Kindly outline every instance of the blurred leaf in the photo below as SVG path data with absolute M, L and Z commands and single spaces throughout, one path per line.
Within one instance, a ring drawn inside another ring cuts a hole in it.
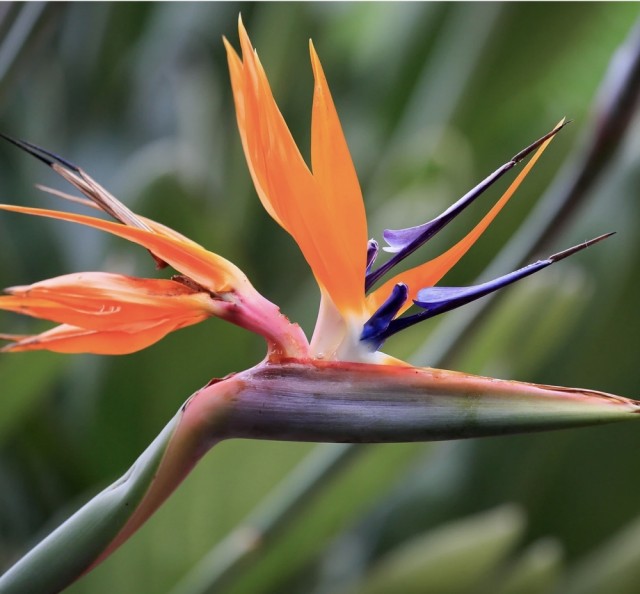
M 237 583 L 227 590 L 234 594 L 255 594 L 280 590 L 287 581 L 300 571 L 304 572 L 306 566 L 322 549 L 330 538 L 350 524 L 360 513 L 388 491 L 389 486 L 405 469 L 422 446 L 418 444 L 393 444 L 382 446 L 370 446 L 355 464 L 350 465 L 349 472 L 334 478 L 321 499 L 312 505 L 296 523 L 290 526 L 286 533 L 266 551 L 264 557 L 252 566 L 252 572 L 243 572 Z
M 521 536 L 524 528 L 524 518 L 519 509 L 513 506 L 505 506 L 480 515 L 451 523 L 408 541 L 381 559 L 362 583 L 347 591 L 359 594 L 421 594 L 427 591 L 442 594 L 464 593 L 473 587 L 499 565 Z
M 579 562 L 555 592 L 560 594 L 637 594 L 640 581 L 640 516 L 632 523 Z
M 16 429 L 28 414 L 50 394 L 51 387 L 59 376 L 66 366 L 65 358 L 51 353 L 42 352 L 30 357 L 23 354 L 4 356 L 0 357 L 0 376 L 2 380 L 2 394 L 0 398 L 0 443 L 5 440 L 10 433 Z
M 482 590 L 488 594 L 548 594 L 557 582 L 562 570 L 562 548 L 556 540 L 550 539 L 542 539 L 533 543 L 523 552 L 507 567 L 499 578 L 495 579 L 490 587 Z
M 486 375 L 498 377 L 530 377 L 556 350 L 559 343 L 573 331 L 589 297 L 588 284 L 581 272 L 568 265 L 562 270 L 548 270 L 505 291 L 500 307 L 491 313 L 491 318 L 473 341 L 469 341 L 460 357 L 460 367 Z

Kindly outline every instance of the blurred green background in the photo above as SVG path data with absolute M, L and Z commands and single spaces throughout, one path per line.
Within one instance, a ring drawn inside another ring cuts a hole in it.
M 237 133 L 221 36 L 237 45 L 237 18 L 240 11 L 293 133 L 307 156 L 312 82 L 306 41 L 312 36 L 328 77 L 365 194 L 371 235 L 379 238 L 383 228 L 412 225 L 438 213 L 483 177 L 566 116 L 576 121 L 556 139 L 504 213 L 446 280 L 451 284 L 472 282 L 519 227 L 592 124 L 594 96 L 614 52 L 628 34 L 640 11 L 636 4 L 348 3 L 3 4 L 0 8 L 0 125 L 3 132 L 37 143 L 79 164 L 134 210 L 169 225 L 238 264 L 262 292 L 310 332 L 317 312 L 318 292 L 294 242 L 263 212 L 251 184 Z M 216 592 L 251 593 L 415 592 L 448 593 L 640 593 L 640 476 L 638 427 L 631 424 L 536 435 L 445 443 L 362 447 L 344 470 L 330 479 L 294 521 Z M 180 331 L 144 352 L 114 358 L 33 353 L 0 356 L 0 567 L 5 567 L 89 497 L 123 473 L 189 394 L 212 378 L 254 365 L 265 353 L 261 340 L 216 320 Z M 513 288 L 477 332 L 455 353 L 454 367 L 467 372 L 638 395 L 640 233 L 638 117 L 633 119 L 629 136 L 551 251 L 614 229 L 616 237 Z M 301 444 L 237 441 L 216 446 L 170 500 L 129 543 L 68 592 L 194 592 L 177 584 L 315 447 Z M 0 286 L 18 285 L 73 271 L 104 270 L 153 276 L 153 263 L 144 250 L 87 229 L 6 213 L 0 216 Z M 33 189 L 34 182 L 68 189 L 43 166 L 8 145 L 0 147 L 0 197 L 3 202 L 48 206 L 55 200 Z M 463 312 L 453 312 L 388 341 L 388 352 L 428 366 L 439 345 L 433 343 Z M 419 253 L 424 260 L 452 243 L 485 212 L 491 196 L 474 207 Z M 0 317 L 3 332 L 30 333 L 45 326 L 6 313 Z M 508 181 L 490 191 L 494 200 Z

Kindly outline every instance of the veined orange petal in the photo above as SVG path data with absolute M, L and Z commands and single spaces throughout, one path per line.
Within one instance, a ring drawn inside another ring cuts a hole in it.
M 154 231 L 167 236 L 172 237 L 188 244 L 198 246 L 197 243 L 175 230 L 151 219 L 145 217 L 141 215 L 135 214 L 136 219 L 141 221 Z M 52 188 L 42 185 L 36 184 L 37 188 L 47 193 L 63 199 L 101 212 L 105 212 L 97 203 L 88 199 L 80 197 Z M 119 203 L 115 198 L 113 201 Z
M 152 232 L 84 215 L 60 212 L 46 209 L 8 205 L 0 205 L 1 210 L 23 213 L 78 223 L 110 233 L 133 242 L 146 248 L 179 271 L 207 289 L 217 293 L 224 293 L 248 281 L 243 273 L 234 264 L 191 241 L 185 241 L 180 235 Z
M 60 353 L 88 353 L 104 355 L 114 355 L 129 354 L 143 349 L 157 342 L 173 331 L 196 323 L 201 320 L 196 317 L 186 317 L 179 320 L 163 320 L 154 325 L 135 329 L 130 332 L 120 331 L 99 331 L 85 329 L 63 324 L 37 335 L 23 337 L 17 342 L 8 345 L 1 350 L 9 352 L 17 352 L 37 350 L 47 350 Z
M 380 307 L 396 284 L 402 282 L 408 285 L 409 291 L 407 302 L 401 309 L 399 313 L 401 313 L 411 306 L 419 290 L 426 287 L 433 286 L 458 262 L 483 233 L 512 196 L 547 147 L 553 139 L 553 136 L 543 143 L 497 202 L 476 226 L 461 240 L 441 255 L 425 263 L 395 276 L 367 297 L 367 307 L 372 313 Z M 557 124 L 556 128 L 564 124 L 564 119 Z
M 92 330 L 126 330 L 144 325 L 154 325 L 163 320 L 176 319 L 193 316 L 201 320 L 215 314 L 215 303 L 207 293 L 198 292 L 174 281 L 163 279 L 143 279 L 108 273 L 92 272 L 65 275 L 26 286 L 7 288 L 9 295 L 0 297 L 0 309 Z
M 244 151 L 257 192 L 266 210 L 297 242 L 321 288 L 340 310 L 362 309 L 364 276 L 366 265 L 366 225 L 360 190 L 337 116 L 316 56 L 312 55 L 316 84 L 313 124 L 313 175 L 302 157 L 276 104 L 263 68 L 252 46 L 246 31 L 240 21 L 239 30 L 242 60 L 225 39 L 238 123 Z

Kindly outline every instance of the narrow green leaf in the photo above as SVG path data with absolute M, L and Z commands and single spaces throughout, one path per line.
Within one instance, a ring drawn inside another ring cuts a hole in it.
M 554 593 L 559 594 L 637 594 L 640 581 L 640 516 L 632 524 L 619 532 L 607 542 L 578 564 L 576 568 L 570 573 L 568 578 Z
M 548 594 L 557 582 L 562 566 L 562 559 L 563 555 L 562 548 L 556 540 L 548 538 L 534 542 L 509 566 L 497 580 L 493 581 L 491 586 L 483 591 L 487 594 Z
M 477 516 L 454 522 L 409 541 L 384 557 L 363 581 L 352 589 L 348 590 L 349 594 L 421 594 L 428 592 L 443 594 L 453 594 L 462 593 L 473 587 L 500 563 L 521 536 L 524 528 L 524 519 L 519 509 L 513 506 L 505 506 Z

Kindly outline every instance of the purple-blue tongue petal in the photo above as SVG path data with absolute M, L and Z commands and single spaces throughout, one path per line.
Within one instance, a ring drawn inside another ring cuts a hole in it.
M 511 273 L 478 285 L 465 287 L 431 287 L 420 290 L 414 303 L 424 310 L 422 320 L 453 309 L 482 297 L 534 273 L 552 264 L 554 260 L 548 259 L 536 262 Z
M 393 267 L 420 247 L 448 224 L 478 197 L 501 177 L 547 140 L 556 134 L 564 127 L 566 123 L 557 127 L 518 153 L 482 181 L 436 218 L 417 226 L 401 229 L 386 229 L 383 233 L 383 237 L 388 246 L 382 249 L 395 255 L 376 270 L 372 270 L 368 265 L 365 283 L 365 290 L 369 290 L 377 281 Z
M 383 237 L 389 246 L 383 248 L 386 252 L 397 253 L 409 248 L 413 251 L 430 239 L 449 223 L 498 179 L 519 162 L 514 159 L 521 153 L 503 165 L 468 192 L 436 218 L 417 226 L 397 230 L 387 229 L 383 230 Z
M 383 238 L 388 245 L 383 247 L 383 250 L 390 253 L 397 253 L 413 242 L 425 236 L 433 236 L 442 226 L 438 226 L 437 223 L 443 215 L 426 223 L 413 227 L 395 230 L 386 228 L 383 232 Z
M 366 272 L 369 272 L 377 257 L 379 251 L 379 247 L 378 242 L 374 239 L 370 239 L 367 244 L 367 261 Z
M 403 283 L 399 283 L 394 286 L 390 295 L 386 300 L 364 325 L 360 340 L 370 343 L 375 351 L 382 343 L 382 337 L 388 329 L 389 325 L 396 316 L 408 298 L 408 286 Z
M 397 297 L 394 301 L 395 289 L 392 295 L 365 325 L 361 340 L 367 340 L 378 348 L 382 345 L 385 340 L 394 334 L 421 321 L 462 306 L 528 276 L 596 243 L 614 234 L 608 233 L 552 255 L 548 258 L 528 265 L 515 271 L 490 281 L 473 286 L 463 287 L 429 287 L 418 291 L 417 298 L 413 302 L 424 311 L 402 317 L 395 317 L 389 318 L 392 303 L 396 307 L 395 312 L 399 311 L 402 304 L 397 307 Z
M 510 273 L 482 284 L 466 287 L 431 287 L 420 290 L 414 303 L 426 311 L 419 314 L 424 319 L 445 312 L 480 298 L 530 275 L 546 267 L 594 244 L 612 235 L 610 232 L 563 251 L 552 255 L 545 260 L 541 260 Z

